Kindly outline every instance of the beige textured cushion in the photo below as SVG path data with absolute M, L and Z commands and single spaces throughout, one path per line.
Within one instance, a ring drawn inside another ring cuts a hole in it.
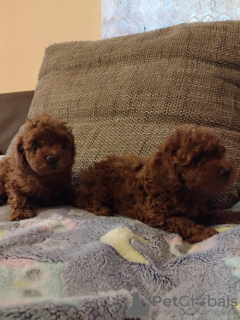
M 47 113 L 69 122 L 73 128 L 77 143 L 77 156 L 74 170 L 74 174 L 110 153 L 132 152 L 141 155 L 148 155 L 156 151 L 156 146 L 180 124 L 189 123 L 207 126 L 222 136 L 234 166 L 238 171 L 240 154 L 240 44 L 240 22 L 223 22 L 184 24 L 145 33 L 98 41 L 60 43 L 48 47 L 40 70 L 38 83 L 29 113 L 30 117 L 37 113 Z M 231 206 L 239 200 L 239 176 L 231 191 L 215 198 L 211 202 L 211 206 L 221 208 Z

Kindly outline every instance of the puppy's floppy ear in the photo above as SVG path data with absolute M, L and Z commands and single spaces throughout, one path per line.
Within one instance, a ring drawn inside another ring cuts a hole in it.
M 19 136 L 17 139 L 15 147 L 15 162 L 18 167 L 22 167 L 22 166 L 26 165 L 27 162 L 23 146 L 23 140 L 22 136 Z

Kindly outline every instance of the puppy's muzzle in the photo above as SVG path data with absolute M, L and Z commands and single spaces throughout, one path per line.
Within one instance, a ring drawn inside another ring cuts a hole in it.
M 46 163 L 49 165 L 56 165 L 59 159 L 60 158 L 56 155 L 48 155 L 46 158 Z

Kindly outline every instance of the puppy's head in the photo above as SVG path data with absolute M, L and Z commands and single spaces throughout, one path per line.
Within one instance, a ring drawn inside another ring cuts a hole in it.
M 71 129 L 64 123 L 48 115 L 37 115 L 31 119 L 27 119 L 25 127 L 23 131 L 18 138 L 16 146 L 16 154 L 17 164 L 20 166 L 24 166 L 29 168 L 40 175 L 45 175 L 58 174 L 70 170 L 74 162 L 75 150 L 74 138 Z
M 229 189 L 234 181 L 236 176 L 229 161 L 227 160 L 225 155 L 226 151 L 225 147 L 221 144 L 219 136 L 213 133 L 206 128 L 197 126 L 187 125 L 179 126 L 174 133 L 168 137 L 162 146 L 163 157 L 167 157 L 172 166 L 178 181 L 186 186 L 190 190 L 196 189 L 206 194 L 215 194 Z

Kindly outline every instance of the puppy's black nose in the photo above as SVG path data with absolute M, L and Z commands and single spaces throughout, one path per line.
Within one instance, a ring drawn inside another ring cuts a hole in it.
M 52 165 L 54 165 L 58 162 L 59 158 L 57 155 L 48 155 L 46 158 L 46 160 L 47 164 Z
M 230 172 L 231 172 L 229 168 L 223 167 L 220 169 L 220 174 L 224 176 L 223 177 L 226 179 L 229 179 L 230 177 Z

